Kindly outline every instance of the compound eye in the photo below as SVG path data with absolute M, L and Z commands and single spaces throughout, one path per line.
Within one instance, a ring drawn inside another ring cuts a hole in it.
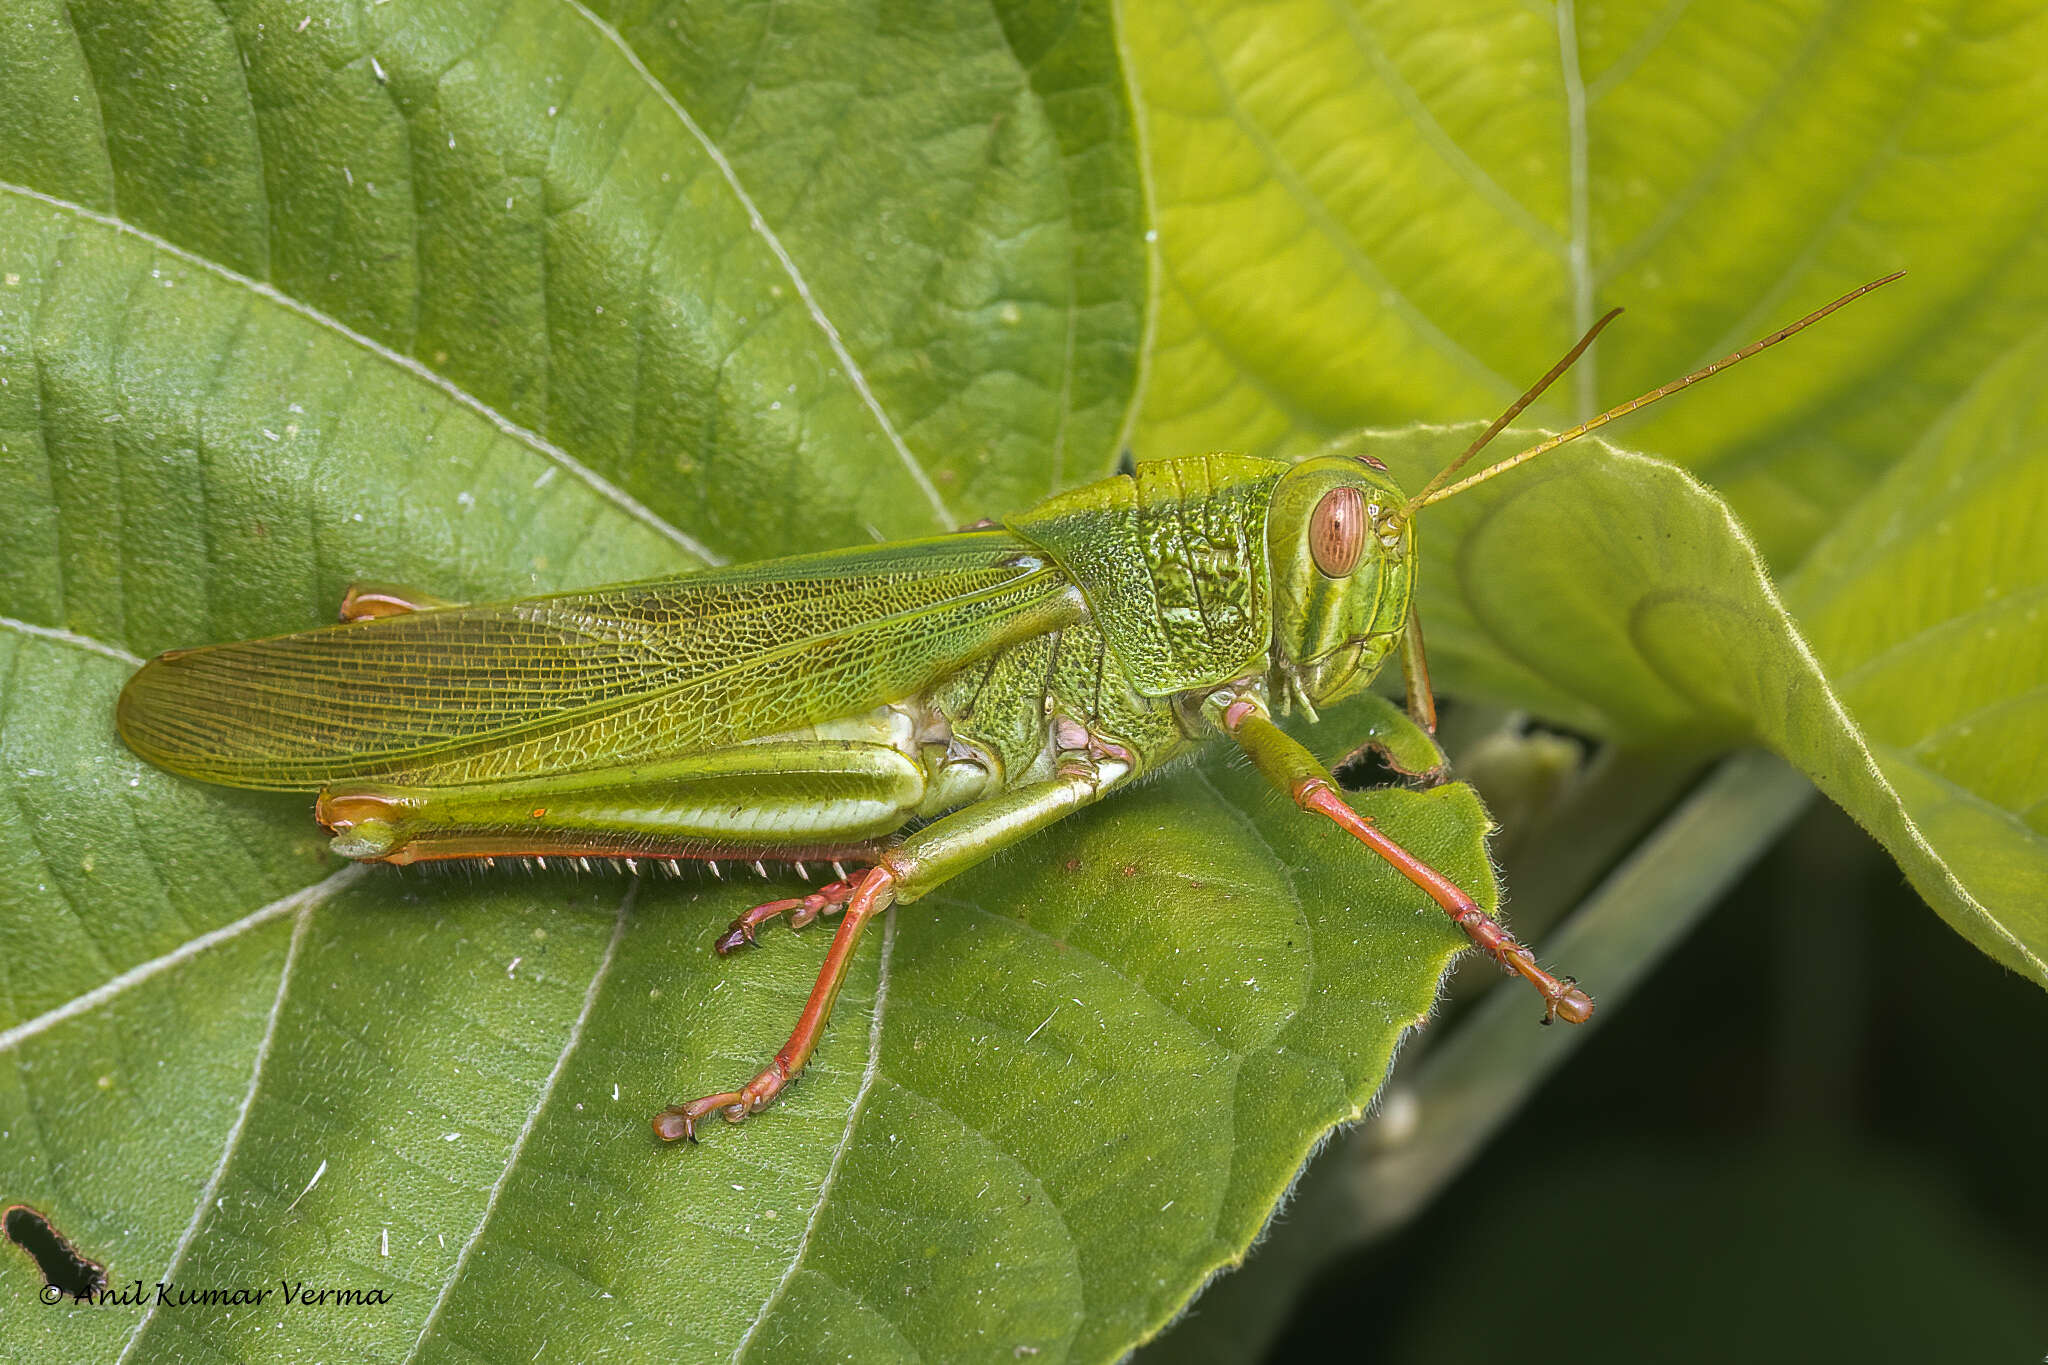
M 1362 550 L 1367 529 L 1367 518 L 1362 494 L 1355 487 L 1340 487 L 1327 492 L 1315 507 L 1310 520 L 1308 542 L 1312 558 L 1317 568 L 1328 577 L 1341 578 L 1349 575 L 1356 566 Z

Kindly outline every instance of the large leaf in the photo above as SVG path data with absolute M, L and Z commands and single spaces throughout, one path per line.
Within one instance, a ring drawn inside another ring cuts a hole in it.
M 2048 536 L 2042 535 L 2042 508 L 2048 508 L 2048 414 L 2041 377 L 2048 372 L 2048 332 L 2012 350 L 1924 436 L 1884 482 L 1816 550 L 1787 594 L 1839 696 L 1863 728 L 1875 767 L 1900 797 L 1930 849 L 1952 851 L 1955 874 L 1986 903 L 2011 907 L 2005 919 L 2017 940 L 1971 938 L 2012 966 L 2020 953 L 2037 980 L 2048 943 L 2048 712 Z
M 1759 738 L 1798 763 L 1885 842 L 1937 909 L 1987 952 L 2048 984 L 2037 732 L 2044 635 L 2036 602 L 2048 545 L 2026 522 L 2042 457 L 2024 390 L 2041 372 L 2048 186 L 2048 9 L 2023 3 L 1577 8 L 1383 5 L 1127 5 L 1124 32 L 1148 148 L 1156 229 L 1156 334 L 1136 448 L 1149 455 L 1196 444 L 1292 451 L 1351 425 L 1472 416 L 1501 406 L 1611 303 L 1633 309 L 1545 403 L 1552 417 L 1593 412 L 1721 355 L 1859 281 L 1905 266 L 1906 281 L 1629 427 L 1627 442 L 1688 463 L 1717 484 L 1726 504 L 1668 468 L 1579 454 L 1427 514 L 1424 602 L 1442 681 L 1599 732 L 1702 751 Z M 1795 566 L 1830 531 L 1799 594 L 1821 644 L 1816 659 L 1763 576 L 1764 561 Z M 1458 448 L 1446 430 L 1399 467 L 1419 483 Z
M 1286 1 L 1130 0 L 1121 16 L 1147 137 L 1157 232 L 1157 335 L 1137 445 L 1142 456 L 1209 447 L 1260 450 L 1364 426 L 1489 416 L 1553 361 L 1598 313 L 1619 304 L 1631 310 L 1540 414 L 1584 416 L 1706 362 L 1853 285 L 1903 266 L 1909 280 L 1803 341 L 1797 361 L 1760 362 L 1717 381 L 1714 400 L 1668 405 L 1635 429 L 1631 443 L 1687 464 L 1722 488 L 1773 564 L 1789 567 L 1955 398 L 2001 353 L 2048 321 L 2048 7 L 2022 0 L 1737 1 L 1707 6 Z
M 213 4 L 33 3 L 0 30 L 0 178 L 99 211 L 256 280 L 417 363 L 593 468 L 718 555 L 742 557 L 957 525 L 1105 467 L 1131 391 L 1139 320 L 1136 164 L 1104 14 L 1093 8 L 1040 17 L 1020 6 L 960 7 L 936 25 L 880 9 L 644 4 Z
M 386 1304 L 341 1310 L 41 1307 L 41 1278 L 17 1255 L 0 1271 L 9 1359 L 267 1359 L 350 1350 L 361 1359 L 725 1358 L 1008 1359 L 1023 1345 L 1050 1359 L 1115 1359 L 1245 1246 L 1323 1128 L 1356 1113 L 1461 940 L 1378 868 L 1276 806 L 1247 770 L 1217 763 L 1146 791 L 890 917 L 841 998 L 835 1029 L 802 1081 L 767 1116 L 689 1149 L 659 1149 L 645 1121 L 662 1104 L 750 1073 L 784 1034 L 822 954 L 822 938 L 775 935 L 748 957 L 721 964 L 709 945 L 759 890 L 548 877 L 510 885 L 348 868 L 266 904 L 317 856 L 303 813 L 214 798 L 120 754 L 105 717 L 127 669 L 81 642 L 0 630 L 6 764 L 7 1087 L 0 1099 L 0 1189 L 40 1210 L 120 1283 L 275 1287 L 281 1279 L 388 1293 Z M 1486 885 L 1480 814 L 1467 789 L 1372 797 L 1381 821 L 1454 875 Z
M 2040 477 L 2029 377 L 2040 372 L 2041 39 L 2034 14 L 1905 6 L 1721 13 L 1128 5 L 1113 36 L 1103 11 L 443 4 L 16 6 L 0 39 L 0 608 L 0 969 L 10 1084 L 0 1102 L 0 1198 L 31 1202 L 120 1279 L 385 1288 L 390 1304 L 354 1310 L 44 1310 L 18 1254 L 0 1277 L 20 1358 L 360 1356 L 1114 1358 L 1244 1248 L 1317 1135 L 1365 1101 L 1459 939 L 1413 895 L 1216 760 L 1139 791 L 891 918 L 862 962 L 815 1068 L 768 1117 L 687 1153 L 653 1149 L 649 1110 L 745 1074 L 778 1042 L 824 946 L 815 932 L 719 965 L 707 944 L 758 888 L 334 871 L 298 802 L 192 787 L 133 762 L 110 733 L 111 697 L 138 654 L 324 620 L 350 577 L 400 578 L 456 597 L 504 594 L 960 523 L 1107 466 L 1136 386 L 1144 229 L 1124 74 L 1140 93 L 1157 249 L 1141 453 L 1297 448 L 1361 422 L 1483 415 L 1549 362 L 1597 305 L 1632 303 L 1632 351 L 1586 370 L 1551 419 L 1663 378 L 1855 280 L 1904 263 L 1913 276 L 1856 312 L 1635 431 L 1718 481 L 1784 567 L 1840 523 L 1792 586 L 1810 651 L 1720 500 L 1664 464 L 1593 449 L 1560 457 L 1427 514 L 1425 604 L 1443 680 L 1633 742 L 1696 750 L 1765 738 L 1881 833 L 1937 908 L 1988 950 L 2040 977 L 2038 723 L 2040 549 L 2019 516 Z M 1371 797 L 1389 828 L 1490 897 L 1470 793 Z M 1413 479 L 1460 442 L 1439 430 L 1382 441 Z
M 0 1199 L 30 1203 L 121 1284 L 272 1288 L 263 1306 L 46 1308 L 26 1258 L 0 1256 L 11 1359 L 530 1358 L 1116 1358 L 1245 1248 L 1314 1142 L 1364 1104 L 1462 938 L 1402 880 L 1218 759 L 1180 771 L 891 916 L 864 953 L 814 1066 L 769 1115 L 687 1151 L 659 1147 L 645 1121 L 661 1105 L 743 1079 L 785 1034 L 825 948 L 817 931 L 721 963 L 709 944 L 764 887 L 547 875 L 528 882 L 336 867 L 300 801 L 176 781 L 128 756 L 111 730 L 113 696 L 141 654 L 325 621 L 351 578 L 392 579 L 471 599 L 665 572 L 692 559 L 939 525 L 1107 465 L 1131 386 L 1138 232 L 1128 128 L 1101 12 L 971 14 L 941 26 L 836 12 L 597 16 L 538 4 L 478 18 L 462 7 L 258 12 L 53 9 L 9 28 L 0 224 L 0 552 Z M 1365 798 L 1387 828 L 1492 902 L 1478 803 L 1460 787 Z M 279 1280 L 389 1294 L 388 1303 L 305 1310 L 283 1303 Z M 912 470 L 949 494 L 941 517 Z
M 1436 667 L 1465 691 L 1535 708 L 1634 745 L 1703 753 L 1760 741 L 1795 763 L 1888 847 L 1931 906 L 1986 953 L 2048 987 L 2048 839 L 2043 839 L 2042 682 L 2048 651 L 2048 541 L 2036 529 L 2048 474 L 2048 437 L 2038 392 L 2043 346 L 2018 348 L 1946 417 L 1821 550 L 1799 596 L 1822 639 L 1818 656 L 1776 591 L 1753 544 L 1720 498 L 1676 467 L 1588 440 L 1424 510 L 1422 599 Z M 1473 432 L 1426 429 L 1349 440 L 1412 479 L 1424 477 Z

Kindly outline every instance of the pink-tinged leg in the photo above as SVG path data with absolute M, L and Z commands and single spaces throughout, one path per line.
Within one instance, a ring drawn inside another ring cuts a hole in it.
M 1296 783 L 1292 794 L 1302 809 L 1325 816 L 1374 851 L 1439 904 L 1475 944 L 1506 969 L 1518 975 L 1537 988 L 1546 1001 L 1545 1024 L 1559 1018 L 1574 1024 L 1589 1020 L 1595 1006 L 1589 995 L 1568 978 L 1555 977 L 1537 964 L 1531 951 L 1488 915 L 1456 884 L 1392 840 L 1369 819 L 1350 808 L 1321 778 L 1307 778 Z
M 1019 786 L 946 815 L 876 857 L 878 864 L 856 877 L 841 922 L 796 1027 L 772 1063 L 744 1087 L 668 1108 L 652 1120 L 656 1136 L 668 1141 L 695 1137 L 698 1123 L 714 1112 L 734 1123 L 762 1110 L 804 1066 L 818 1041 L 867 922 L 900 898 L 912 902 L 964 870 L 1101 797 L 1129 774 L 1129 766 L 1120 762 L 1107 774 L 1087 755 L 1069 754 L 1056 777 Z M 744 940 L 744 920 L 721 941 Z M 771 905 L 756 912 L 764 917 L 777 912 Z
M 339 619 L 346 624 L 456 605 L 446 600 L 405 588 L 383 583 L 362 582 L 351 585 L 346 591 L 339 610 Z
M 756 906 L 734 921 L 727 931 L 714 946 L 719 956 L 726 956 L 743 946 L 756 943 L 758 927 L 785 914 L 789 915 L 789 927 L 799 931 L 820 917 L 839 913 L 855 894 L 856 882 L 848 880 L 833 882 L 804 897 L 772 901 Z
M 1411 607 L 1401 646 L 1401 657 L 1407 708 L 1411 717 L 1430 735 L 1436 734 L 1438 723 L 1436 706 L 1427 666 L 1424 640 L 1418 611 Z
M 1536 987 L 1546 1001 L 1545 1023 L 1559 1018 L 1571 1023 L 1583 1023 L 1593 1014 L 1593 1000 L 1569 978 L 1558 978 L 1539 967 L 1532 953 L 1486 913 L 1460 887 L 1379 830 L 1371 819 L 1356 812 L 1336 793 L 1334 780 L 1312 754 L 1274 725 L 1256 700 L 1223 692 L 1211 698 L 1212 713 L 1267 779 L 1290 795 L 1303 810 L 1324 816 L 1366 845 L 1437 902 L 1474 943 L 1498 963 Z
M 762 1111 L 803 1068 L 818 1042 L 868 921 L 894 901 L 895 876 L 887 867 L 878 866 L 859 876 L 839 927 L 804 1008 L 787 1042 L 767 1067 L 738 1091 L 714 1094 L 665 1109 L 651 1121 L 656 1136 L 666 1141 L 695 1140 L 697 1123 L 715 1112 L 734 1124 Z

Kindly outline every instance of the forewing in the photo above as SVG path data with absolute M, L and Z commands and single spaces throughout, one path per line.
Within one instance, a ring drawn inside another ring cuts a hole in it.
M 390 778 L 430 784 L 500 780 L 666 757 L 856 714 L 904 697 L 993 650 L 1074 619 L 1081 601 L 1056 566 L 1007 533 L 989 531 L 712 570 L 671 579 L 487 605 L 455 607 L 169 654 L 148 663 L 124 689 L 117 719 L 134 751 L 173 772 L 236 786 L 302 790 L 349 778 Z

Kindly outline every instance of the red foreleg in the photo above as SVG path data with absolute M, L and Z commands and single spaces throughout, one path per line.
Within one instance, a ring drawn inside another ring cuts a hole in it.
M 1293 796 L 1302 809 L 1323 815 L 1370 848 L 1439 904 L 1475 945 L 1504 967 L 1535 986 L 1546 1001 L 1545 1023 L 1559 1018 L 1571 1023 L 1583 1023 L 1593 1014 L 1593 1000 L 1569 978 L 1558 978 L 1539 966 L 1530 950 L 1487 914 L 1455 883 L 1395 842 L 1368 818 L 1353 810 L 1320 778 L 1305 778 L 1294 783 Z

